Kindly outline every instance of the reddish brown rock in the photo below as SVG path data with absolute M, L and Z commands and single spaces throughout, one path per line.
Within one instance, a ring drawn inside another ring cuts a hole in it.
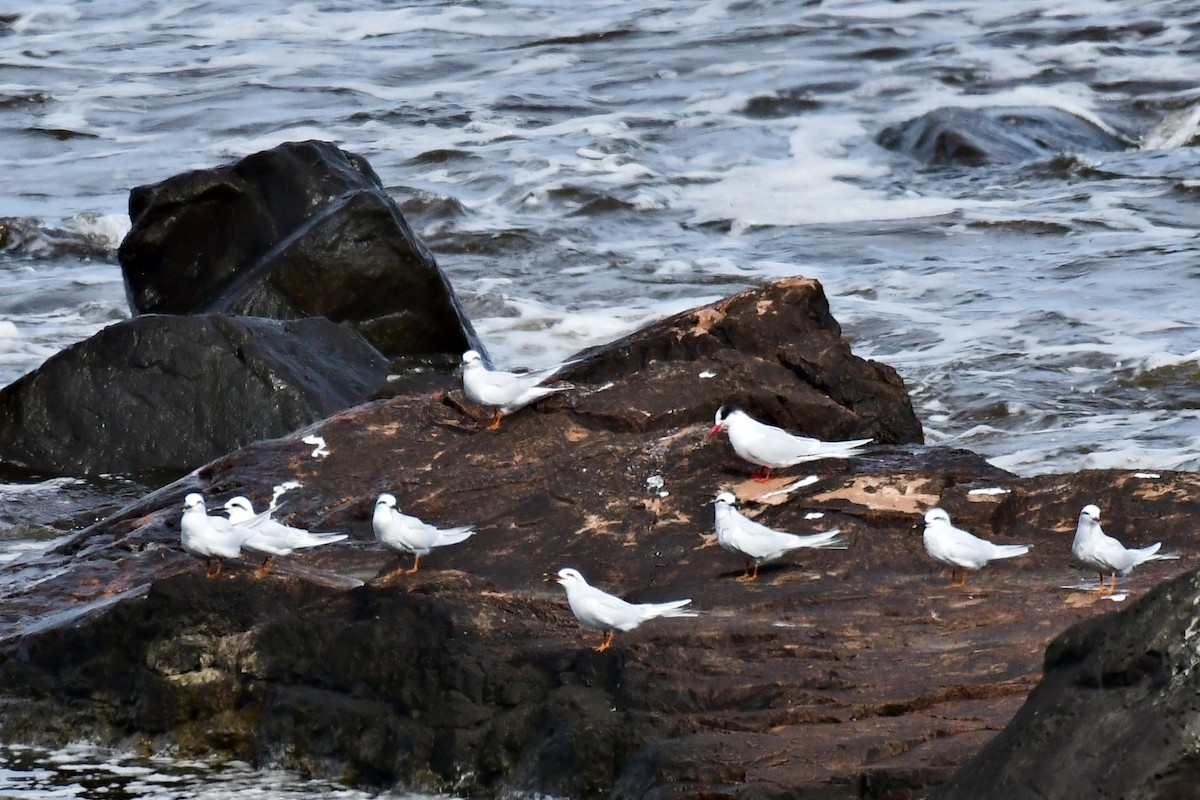
M 1119 613 L 1089 619 L 1073 627 L 1052 641 L 1046 651 L 1043 678 L 1013 720 L 937 792 L 939 798 L 967 800 L 1021 797 L 1192 798 L 1200 785 L 1200 748 L 1193 733 L 1200 722 L 1200 710 L 1195 699 L 1200 693 L 1200 615 L 1200 573 L 1194 570 L 1160 585 Z M 1165 488 L 1195 490 L 1195 485 Z
M 1198 475 L 1101 472 L 1019 479 L 970 454 L 912 445 L 878 446 L 857 459 L 790 471 L 768 484 L 755 484 L 723 438 L 705 444 L 711 410 L 726 399 L 721 377 L 670 386 L 696 419 L 678 422 L 654 403 L 667 394 L 659 355 L 591 374 L 615 385 L 516 412 L 495 433 L 482 429 L 456 389 L 392 398 L 341 413 L 296 434 L 234 452 L 73 538 L 38 567 L 62 569 L 29 593 L 11 593 L 0 606 L 0 682 L 6 694 L 3 736 L 26 740 L 85 735 L 99 742 L 181 747 L 186 753 L 220 753 L 342 776 L 350 781 L 496 795 L 511 789 L 578 797 L 919 797 L 947 778 L 1010 721 L 1040 678 L 1043 650 L 1065 627 L 1118 606 L 1067 585 L 1090 578 L 1074 564 L 1068 547 L 1080 506 L 1098 502 L 1110 532 L 1138 545 L 1157 538 L 1187 554 Z M 256 581 L 251 563 L 213 581 L 177 547 L 182 495 L 201 490 L 214 504 L 241 493 L 261 504 L 282 480 L 298 480 L 279 516 L 312 528 L 349 531 L 351 541 L 277 562 L 276 575 Z M 764 568 L 757 583 L 738 583 L 743 564 L 713 541 L 711 498 L 722 487 L 738 492 L 748 514 L 773 527 L 805 533 L 838 525 L 852 544 L 848 550 L 792 554 Z M 558 586 L 542 582 L 542 573 L 570 565 L 601 586 L 640 602 L 691 597 L 701 617 L 652 621 L 596 654 L 599 633 L 579 629 Z M 1034 543 L 1032 555 L 991 565 L 956 590 L 923 553 L 920 514 L 935 503 L 947 508 L 957 524 L 1001 541 Z M 373 541 L 369 519 L 374 500 L 383 490 L 397 495 L 401 510 L 439 524 L 475 524 L 475 537 L 427 556 L 416 575 L 386 578 L 396 559 Z M 1196 564 L 1189 552 L 1181 561 L 1146 564 L 1127 583 L 1134 596 Z M 755 363 L 715 349 L 687 367 Z M 763 495 L 811 472 L 819 479 L 783 498 Z M 598 414 L 591 405 L 612 390 L 627 399 Z M 661 354 L 691 341 L 669 325 Z M 307 434 L 322 435 L 330 454 L 315 457 Z
M 818 281 L 793 277 L 658 322 L 613 343 L 584 351 L 581 362 L 565 369 L 561 377 L 581 384 L 608 389 L 579 392 L 572 406 L 586 424 L 601 424 L 637 430 L 655 430 L 697 421 L 712 421 L 717 407 L 726 402 L 738 404 L 762 420 L 823 439 L 875 438 L 880 443 L 922 442 L 923 435 L 902 380 L 891 366 L 853 356 Z

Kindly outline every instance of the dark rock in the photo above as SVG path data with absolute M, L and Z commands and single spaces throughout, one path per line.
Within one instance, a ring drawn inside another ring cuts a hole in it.
M 661 369 L 666 362 L 747 370 L 743 347 L 768 366 L 783 345 L 749 332 L 760 303 L 743 299 L 705 315 L 710 333 L 687 334 L 680 318 L 662 327 L 658 345 L 633 337 L 572 367 L 598 385 L 511 415 L 494 434 L 473 421 L 456 388 L 393 398 L 351 409 L 284 438 L 254 444 L 213 462 L 26 564 L 2 566 L 1 588 L 19 586 L 26 569 L 42 575 L 35 591 L 7 590 L 0 600 L 0 737 L 22 742 L 86 734 L 93 741 L 239 757 L 367 783 L 499 796 L 514 792 L 622 800 L 922 797 L 972 757 L 1016 712 L 1040 678 L 1044 648 L 1062 629 L 1112 607 L 1091 593 L 1061 588 L 1081 578 L 1068 547 L 1081 505 L 1099 502 L 1113 533 L 1141 545 L 1149 528 L 1173 550 L 1190 541 L 1200 474 L 1104 472 L 1017 478 L 968 453 L 909 444 L 874 447 L 858 459 L 813 464 L 766 484 L 754 483 L 724 440 L 703 439 L 731 384 Z M 250 564 L 231 564 L 228 577 L 207 581 L 178 545 L 181 496 L 201 490 L 214 505 L 242 493 L 261 505 L 284 479 L 303 483 L 283 498 L 282 521 L 351 533 L 350 541 L 276 561 L 276 574 L 256 581 Z M 805 533 L 837 526 L 851 542 L 849 550 L 793 554 L 763 568 L 756 584 L 738 583 L 743 564 L 714 543 L 711 498 L 722 487 L 738 493 L 748 514 L 773 527 Z M 595 654 L 600 635 L 578 628 L 559 587 L 542 582 L 542 573 L 573 565 L 594 583 L 639 602 L 691 597 L 701 617 L 652 621 Z M 1032 542 L 1033 554 L 988 566 L 965 590 L 951 588 L 922 550 L 919 522 L 924 509 L 944 506 L 958 525 L 1006 543 Z M 381 491 L 396 493 L 401 510 L 442 525 L 474 523 L 476 536 L 423 558 L 416 575 L 384 578 L 396 559 L 373 541 L 369 514 Z M 1128 583 L 1136 593 L 1195 565 L 1192 559 L 1143 565 Z M 1108 670 L 1129 682 L 1162 669 L 1137 658 L 1132 669 Z M 675 422 L 664 400 L 672 391 L 695 418 Z M 811 472 L 818 481 L 787 495 L 764 496 Z M 314 457 L 306 432 L 324 437 L 330 454 Z M 623 392 L 601 415 L 589 403 Z M 786 369 L 785 394 L 803 382 Z
M 386 356 L 441 356 L 456 359 L 468 348 L 481 348 L 457 298 L 428 249 L 413 232 L 365 159 L 321 142 L 287 143 L 222 167 L 182 174 L 155 185 L 136 187 L 131 193 L 129 211 L 133 226 L 118 251 L 133 312 L 185 314 L 210 311 L 285 319 L 320 315 L 355 327 Z
M 1022 162 L 1065 153 L 1088 152 L 1116 152 L 1131 147 L 1131 142 L 1073 114 L 1051 107 L 1003 107 L 972 109 L 956 107 L 942 107 L 880 132 L 877 139 L 882 146 L 906 154 L 923 163 L 931 165 L 973 166 Z
M 186 317 L 152 315 L 118 323 L 48 359 L 42 366 L 0 391 L 0 458 L 34 469 L 60 474 L 135 473 L 156 470 L 176 475 L 257 439 L 280 436 L 362 400 L 387 378 L 387 361 L 356 334 L 319 317 L 288 322 L 217 315 Z
M 1200 573 L 1193 571 L 1159 586 L 1126 610 L 1081 622 L 1054 640 L 1046 651 L 1043 678 L 1009 725 L 953 776 L 937 797 L 979 800 L 1004 797 L 1193 798 L 1200 783 L 1200 746 L 1193 735 L 1200 721 L 1200 651 L 1197 647 Z
M 654 430 L 713 419 L 717 407 L 726 402 L 740 405 L 757 418 L 822 439 L 872 438 L 881 443 L 920 443 L 924 436 L 902 380 L 892 367 L 854 356 L 830 310 L 820 283 L 809 279 L 790 278 L 667 318 L 613 343 L 585 350 L 560 376 L 568 381 L 598 387 L 613 384 L 601 391 L 580 392 L 572 409 L 585 420 L 630 430 Z

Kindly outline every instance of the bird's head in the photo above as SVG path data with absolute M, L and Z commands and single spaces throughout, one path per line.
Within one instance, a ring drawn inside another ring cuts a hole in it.
M 947 512 L 940 508 L 935 507 L 927 511 L 924 517 L 925 525 L 931 525 L 941 523 L 948 525 L 950 524 L 950 518 Z
M 482 363 L 482 358 L 480 353 L 474 350 L 468 350 L 462 354 L 462 363 L 464 367 L 470 367 L 474 365 Z
M 201 494 L 197 493 L 190 493 L 185 497 L 184 504 L 184 510 L 186 511 L 198 509 L 203 511 L 205 508 L 204 500 Z
M 378 498 L 375 505 L 376 510 L 382 507 L 391 508 L 395 508 L 397 504 L 396 498 L 392 494 L 386 493 L 382 493 Z
M 1100 509 L 1095 504 L 1090 504 L 1083 507 L 1081 511 L 1081 518 L 1086 517 L 1098 523 L 1100 519 Z
M 727 425 L 732 414 L 734 414 L 738 409 L 734 406 L 726 404 L 721 406 L 716 412 L 714 420 L 714 424 L 706 439 L 710 440 L 719 434 Z
M 251 518 L 255 515 L 251 502 L 245 496 L 236 496 L 225 503 L 224 508 L 227 513 L 229 520 L 235 524 Z
M 731 492 L 723 491 L 716 495 L 715 502 L 717 505 L 724 504 L 731 506 L 736 506 L 736 497 Z
M 548 580 L 552 580 L 564 586 L 577 585 L 587 585 L 585 580 L 579 571 L 573 568 L 563 568 L 558 571 L 556 575 L 548 577 Z

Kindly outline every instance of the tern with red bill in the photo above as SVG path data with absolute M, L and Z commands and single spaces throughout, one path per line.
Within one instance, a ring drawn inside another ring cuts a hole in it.
M 832 442 L 796 435 L 775 426 L 759 422 L 737 407 L 726 405 L 717 410 L 714 424 L 707 438 L 711 440 L 724 429 L 735 452 L 743 459 L 762 468 L 763 472 L 754 476 L 764 481 L 769 479 L 772 470 L 790 467 L 802 463 L 831 458 L 849 458 L 860 454 L 861 448 L 873 440 L 866 439 Z

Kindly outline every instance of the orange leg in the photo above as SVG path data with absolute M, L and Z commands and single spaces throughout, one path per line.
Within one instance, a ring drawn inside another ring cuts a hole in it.
M 603 642 L 598 646 L 593 649 L 597 652 L 603 652 L 611 647 L 614 636 L 614 631 L 607 631 Z
M 754 471 L 751 476 L 753 480 L 764 483 L 769 481 L 771 477 L 772 468 L 768 467 L 764 467 L 761 471 L 759 470 Z
M 404 574 L 413 574 L 417 572 L 419 568 L 419 563 L 420 555 L 416 553 L 413 568 L 404 572 Z
M 273 564 L 273 555 L 268 554 L 260 568 L 254 572 L 257 578 L 262 578 L 270 571 Z
M 747 582 L 756 580 L 758 575 L 759 567 L 759 563 L 754 562 L 753 574 L 750 570 L 750 562 L 747 562 L 746 569 L 743 575 L 736 580 Z
M 493 431 L 499 429 L 502 417 L 502 412 L 496 408 L 492 421 L 486 428 Z
M 961 582 L 956 582 L 955 579 L 957 572 L 957 568 L 952 568 L 950 578 L 950 586 L 957 588 L 966 588 L 969 572 L 965 569 L 962 570 L 962 578 Z
M 1098 586 L 1094 593 L 1101 595 L 1105 595 L 1112 594 L 1115 590 L 1115 572 L 1112 576 L 1112 589 L 1106 587 L 1106 582 L 1102 573 L 1098 573 Z

